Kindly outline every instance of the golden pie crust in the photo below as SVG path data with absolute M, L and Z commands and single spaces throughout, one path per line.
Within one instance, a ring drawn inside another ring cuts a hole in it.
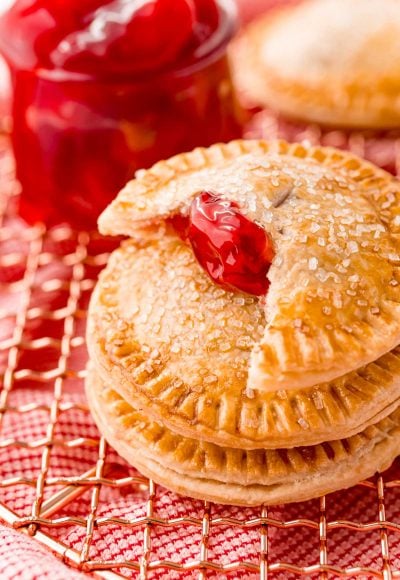
M 252 389 L 247 372 L 254 343 L 262 337 L 265 323 L 264 312 L 257 298 L 226 292 L 210 281 L 197 263 L 190 248 L 177 238 L 171 236 L 159 240 L 127 241 L 112 255 L 92 297 L 89 314 L 87 342 L 91 358 L 106 382 L 111 385 L 135 408 L 146 409 L 150 416 L 185 436 L 207 439 L 221 445 L 246 448 L 255 448 L 306 445 L 353 434 L 391 412 L 397 406 L 400 393 L 400 347 L 384 355 L 378 360 L 333 381 L 310 388 L 264 391 Z
M 102 233 L 135 236 L 112 255 L 107 268 L 102 274 L 91 301 L 88 328 L 88 349 L 105 381 L 114 384 L 119 393 L 136 408 L 146 407 L 150 415 L 187 437 L 202 437 L 221 445 L 248 448 L 285 447 L 350 436 L 394 410 L 399 397 L 400 288 L 399 277 L 400 183 L 387 173 L 350 154 L 333 149 L 257 141 L 240 141 L 182 154 L 141 173 L 120 194 L 99 219 Z M 264 226 L 272 239 L 276 255 L 268 275 L 271 283 L 265 300 L 225 291 L 210 280 L 197 263 L 190 248 L 166 225 L 165 218 L 179 212 L 184 213 L 195 195 L 206 188 L 237 202 L 244 213 Z
M 233 45 L 232 59 L 236 82 L 241 93 L 252 102 L 268 106 L 291 117 L 321 124 L 348 127 L 387 128 L 400 126 L 400 72 L 398 64 L 400 56 L 400 3 L 396 0 L 307 0 L 297 6 L 272 11 L 250 25 Z
M 400 442 L 400 409 L 396 410 L 383 420 L 348 439 L 337 440 L 312 447 L 301 447 L 290 449 L 244 451 L 237 449 L 219 447 L 214 444 L 183 437 L 170 431 L 165 427 L 149 419 L 145 411 L 136 411 L 115 391 L 109 387 L 91 369 L 86 382 L 86 390 L 91 411 L 99 428 L 111 445 L 130 463 L 136 467 L 146 476 L 174 491 L 197 498 L 238 505 L 273 504 L 305 500 L 350 486 L 389 467 L 397 454 Z

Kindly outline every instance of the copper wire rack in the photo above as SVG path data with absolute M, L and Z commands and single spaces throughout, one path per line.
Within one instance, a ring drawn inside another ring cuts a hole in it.
M 19 306 L 14 310 L 4 300 L 0 301 L 0 355 L 2 381 L 0 396 L 0 429 L 10 419 L 21 422 L 34 411 L 45 415 L 45 427 L 42 437 L 36 438 L 31 434 L 24 440 L 10 439 L 4 429 L 0 430 L 0 453 L 9 453 L 20 466 L 19 471 L 9 476 L 2 458 L 0 481 L 0 520 L 37 540 L 62 558 L 66 564 L 98 577 L 109 579 L 126 577 L 157 578 L 166 573 L 170 577 L 211 578 L 294 578 L 304 576 L 315 578 L 400 578 L 399 558 L 394 561 L 391 550 L 400 544 L 400 510 L 392 508 L 400 499 L 399 467 L 342 493 L 339 501 L 336 494 L 310 502 L 277 509 L 261 507 L 257 510 L 222 510 L 207 502 L 191 502 L 188 513 L 167 518 L 157 511 L 162 488 L 131 470 L 115 469 L 115 455 L 96 430 L 91 438 L 80 431 L 82 422 L 77 417 L 89 413 L 86 405 L 75 400 L 69 393 L 81 392 L 85 371 L 84 331 L 87 301 L 98 274 L 107 261 L 110 243 L 99 236 L 62 227 L 48 231 L 43 227 L 17 227 L 14 203 L 19 191 L 13 176 L 13 161 L 3 141 L 0 154 L 1 212 L 0 247 L 0 295 Z M 105 560 L 92 555 L 98 531 L 112 529 L 141 533 L 136 557 L 131 559 L 110 558 Z M 107 499 L 106 489 L 116 494 L 133 493 L 129 502 L 141 501 L 143 513 L 135 518 L 104 516 L 100 511 Z M 237 530 L 251 531 L 253 544 L 251 557 L 241 555 L 236 548 L 234 557 L 214 558 L 216 537 L 234 538 Z M 92 451 L 93 463 L 89 470 L 83 466 L 71 475 L 52 475 L 52 466 L 56 449 L 72 451 L 75 457 L 84 456 L 87 448 Z M 167 560 L 158 554 L 154 538 L 169 531 L 175 531 L 169 536 L 176 558 Z M 60 538 L 59 529 L 79 528 L 84 532 L 80 550 Z M 183 557 L 181 539 L 189 528 L 197 533 L 197 543 L 191 555 Z M 372 566 L 364 566 L 356 551 L 367 540 L 367 549 L 376 551 Z M 58 426 L 67 412 L 73 419 L 73 436 L 62 438 Z M 38 468 L 34 477 L 24 469 L 26 452 L 37 454 Z M 29 499 L 27 509 L 19 510 L 8 499 L 13 491 Z M 75 513 L 68 510 L 85 494 L 89 496 L 86 513 Z M 33 397 L 17 405 L 13 396 L 23 385 Z M 43 295 L 62 291 L 64 303 L 43 301 Z M 49 404 L 36 403 L 37 388 L 51 393 Z M 357 500 L 370 497 L 368 510 L 364 513 L 356 512 Z M 332 550 L 338 543 L 338 532 L 345 538 L 342 551 Z M 301 548 L 302 542 L 314 544 L 306 555 Z M 50 264 L 52 268 L 45 277 L 40 274 Z M 351 565 L 347 555 L 352 554 Z

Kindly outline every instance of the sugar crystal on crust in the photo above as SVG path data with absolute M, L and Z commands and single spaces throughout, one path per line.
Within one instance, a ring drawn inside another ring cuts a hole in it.
M 135 233 L 135 226 L 141 235 L 154 239 L 154 229 L 145 230 L 148 223 L 160 223 L 171 214 L 185 213 L 198 191 L 216 191 L 221 198 L 237 203 L 247 218 L 261 224 L 272 238 L 276 257 L 268 273 L 270 288 L 265 298 L 257 302 L 266 317 L 261 338 L 258 321 L 246 320 L 242 328 L 253 341 L 249 369 L 249 385 L 260 389 L 299 388 L 316 384 L 325 378 L 333 378 L 382 354 L 398 342 L 399 292 L 392 280 L 396 280 L 399 257 L 397 241 L 390 235 L 396 223 L 392 217 L 393 196 L 400 198 L 398 185 L 382 172 L 348 154 L 327 149 L 281 144 L 270 146 L 262 142 L 243 142 L 214 148 L 219 151 L 211 163 L 213 148 L 196 152 L 196 167 L 190 168 L 190 153 L 185 156 L 185 169 L 180 172 L 172 167 L 176 161 L 158 165 L 157 173 L 144 172 L 138 181 L 129 184 L 108 212 L 114 224 L 122 224 L 118 233 Z M 192 275 L 186 276 L 185 271 L 190 255 L 179 247 L 182 274 L 167 272 L 171 291 L 180 293 L 185 291 L 189 302 L 186 311 L 175 309 L 175 319 L 185 331 L 188 341 L 182 348 L 189 349 L 192 339 L 196 344 L 201 324 L 207 330 L 207 321 L 199 324 L 197 312 L 205 290 L 204 279 L 199 275 L 196 288 L 190 286 L 194 281 Z M 234 328 L 224 310 L 225 297 L 216 287 L 208 289 L 207 309 L 213 317 L 214 329 L 208 329 L 210 352 L 231 353 L 243 342 L 231 341 L 224 330 Z M 154 313 L 143 308 L 137 318 L 140 325 L 152 325 L 163 336 L 167 330 Z M 249 305 L 247 296 L 234 294 L 229 298 L 238 309 Z M 323 315 L 323 306 L 333 307 L 328 326 Z M 129 206 L 129 216 L 119 213 L 120 201 L 125 210 Z M 162 237 L 174 239 L 173 232 L 166 230 Z M 353 328 L 352 338 L 348 337 L 347 328 Z M 336 343 L 336 351 L 328 347 L 331 342 Z M 389 206 L 381 211 L 381 204 L 390 202 Z M 327 346 L 325 351 L 320 350 L 321 341 Z M 173 326 L 169 323 L 168 332 L 174 334 Z M 380 309 L 372 318 L 372 309 Z M 292 323 L 302 320 L 301 326 Z M 203 156 L 204 166 L 199 160 Z

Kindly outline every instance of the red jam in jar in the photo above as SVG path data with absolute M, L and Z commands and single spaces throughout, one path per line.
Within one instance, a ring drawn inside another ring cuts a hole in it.
M 50 225 L 66 221 L 79 228 L 88 229 L 95 227 L 98 215 L 137 169 L 148 167 L 157 161 L 183 151 L 241 136 L 240 113 L 234 97 L 225 48 L 236 28 L 236 15 L 233 0 L 18 0 L 0 18 L 0 49 L 9 64 L 13 79 L 13 144 L 17 165 L 17 175 L 22 185 L 21 214 L 28 222 L 43 221 Z

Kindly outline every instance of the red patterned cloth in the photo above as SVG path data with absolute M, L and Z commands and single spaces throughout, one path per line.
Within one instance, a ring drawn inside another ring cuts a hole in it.
M 299 121 L 291 120 L 269 110 L 264 110 L 257 113 L 247 125 L 244 137 L 254 139 L 261 138 L 269 140 L 282 139 L 292 142 L 308 142 L 316 145 L 331 146 L 351 151 L 395 175 L 400 176 L 400 129 L 384 130 L 380 131 L 374 130 L 358 130 L 346 131 L 342 129 L 322 128 L 315 124 L 309 124 Z
M 3 580 L 31 580 L 35 579 L 62 580 L 84 580 L 88 576 L 77 571 L 66 570 L 66 566 L 50 552 L 38 544 L 35 540 L 31 539 L 26 536 L 11 529 L 0 526 L 0 575 Z
M 377 488 L 360 486 L 331 495 L 326 498 L 326 514 L 328 522 L 350 521 L 362 528 L 357 530 L 347 529 L 343 524 L 328 533 L 328 564 L 339 568 L 362 567 L 378 572 L 382 569 L 382 562 L 379 529 L 367 529 L 379 520 Z M 291 565 L 305 567 L 318 564 L 320 547 L 318 527 L 320 522 L 320 501 L 316 500 L 297 504 L 273 507 L 268 510 L 268 517 L 277 522 L 301 521 L 298 525 L 285 528 L 270 525 L 268 531 L 269 564 L 283 563 L 287 569 Z M 7 529 L 0 529 L 0 577 L 5 580 L 42 578 L 81 579 L 84 575 L 67 568 L 27 536 Z M 211 523 L 208 547 L 208 561 L 219 564 L 243 561 L 257 564 L 259 560 L 260 526 L 220 525 Z M 156 526 L 151 530 L 152 560 L 170 560 L 184 565 L 200 559 L 201 530 L 199 526 L 178 524 L 164 527 Z M 111 525 L 96 528 L 89 554 L 91 560 L 128 560 L 139 562 L 143 552 L 143 526 L 131 527 Z M 119 490 L 103 486 L 96 518 L 119 517 L 133 521 L 146 516 L 148 493 L 135 486 Z M 74 476 L 85 473 L 95 466 L 99 450 L 90 444 L 69 448 L 56 446 L 52 449 L 48 478 Z M 23 442 L 38 441 L 45 436 L 49 416 L 44 410 L 20 415 L 7 414 L 2 439 L 13 438 Z M 38 478 L 42 449 L 29 450 L 8 448 L 0 451 L 1 480 L 15 477 Z M 203 518 L 204 503 L 179 496 L 157 486 L 154 502 L 154 517 L 169 520 L 182 517 Z M 72 442 L 80 437 L 92 440 L 99 436 L 88 412 L 74 410 L 61 412 L 55 437 Z M 1 490 L 1 501 L 21 516 L 29 516 L 35 496 L 34 487 L 19 486 Z M 36 403 L 44 406 L 51 405 L 53 397 L 50 389 L 37 386 L 18 387 L 12 391 L 12 406 Z M 70 523 L 56 528 L 41 526 L 41 530 L 80 552 L 86 534 L 85 527 Z M 261 508 L 242 508 L 211 505 L 211 518 L 233 518 L 237 524 L 261 517 Z M 85 494 L 50 517 L 55 518 L 87 518 L 90 512 L 91 495 L 93 491 L 90 487 Z M 389 486 L 385 491 L 387 521 L 391 522 L 393 528 L 400 525 L 400 488 Z M 107 453 L 108 477 L 117 478 L 135 474 L 134 470 L 118 457 L 112 449 Z M 392 570 L 400 570 L 400 551 L 399 530 L 388 532 Z M 79 383 L 65 387 L 62 403 L 85 404 L 85 399 Z M 166 579 L 183 577 L 172 571 L 158 569 L 148 577 Z M 397 481 L 400 476 L 400 465 L 395 465 L 384 481 Z M 240 575 L 229 576 L 256 580 L 259 574 L 242 570 Z M 276 576 L 284 579 L 297 577 L 286 570 Z M 186 572 L 184 578 L 197 578 L 198 572 Z M 44 500 L 55 491 L 50 485 L 45 492 Z M 208 578 L 222 578 L 226 576 L 209 572 Z

